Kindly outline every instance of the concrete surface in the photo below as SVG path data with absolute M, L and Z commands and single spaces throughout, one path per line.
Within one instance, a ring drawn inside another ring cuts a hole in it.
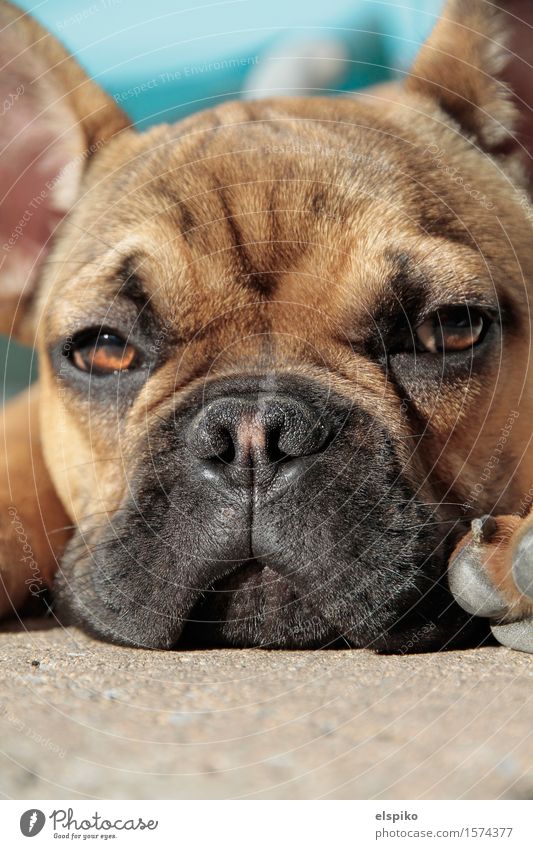
M 533 657 L 499 647 L 428 655 L 385 657 L 362 651 L 278 652 L 230 650 L 163 653 L 125 649 L 94 642 L 73 629 L 65 630 L 39 622 L 4 625 L 0 633 L 0 793 L 6 798 L 372 798 L 533 798 Z

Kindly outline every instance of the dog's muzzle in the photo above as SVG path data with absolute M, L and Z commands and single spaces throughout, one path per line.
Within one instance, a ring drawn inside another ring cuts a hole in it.
M 352 398 L 343 397 L 325 383 L 290 374 L 271 377 L 240 376 L 209 381 L 179 398 L 170 414 L 151 418 L 146 450 L 129 473 L 126 500 L 106 528 L 100 520 L 81 534 L 87 553 L 76 539 L 66 552 L 57 590 L 61 608 L 92 632 L 122 643 L 166 648 L 184 643 L 299 648 L 337 644 L 392 649 L 415 639 L 418 647 L 441 644 L 445 635 L 460 634 L 467 617 L 452 600 L 443 583 L 448 552 L 455 541 L 452 522 L 442 520 L 433 498 L 422 502 L 406 476 L 408 470 L 384 422 Z

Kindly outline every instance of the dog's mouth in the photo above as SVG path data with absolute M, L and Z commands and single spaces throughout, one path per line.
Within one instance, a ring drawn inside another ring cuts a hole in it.
M 180 649 L 234 647 L 256 647 L 265 649 L 368 648 L 380 651 L 420 651 L 470 641 L 472 620 L 453 602 L 445 585 L 443 565 L 433 564 L 430 573 L 409 571 L 405 578 L 393 571 L 385 552 L 378 562 L 372 561 L 365 569 L 336 571 L 333 564 L 322 558 L 311 564 L 294 550 L 290 558 L 256 557 L 217 565 L 212 559 L 206 562 L 207 579 L 203 588 L 181 585 L 181 594 L 170 592 L 180 585 L 167 577 L 172 564 L 166 560 L 161 579 L 154 578 L 154 559 L 150 560 L 149 582 L 140 590 L 138 575 L 132 573 L 130 559 L 121 575 L 109 570 L 109 550 L 98 548 L 96 562 L 84 580 L 74 576 L 75 587 L 64 578 L 56 583 L 63 622 L 82 625 L 92 634 L 124 644 L 155 648 Z
M 187 617 L 185 625 L 178 642 L 179 647 L 186 645 L 210 646 L 219 645 L 224 633 L 232 623 L 242 628 L 251 617 L 255 618 L 254 614 L 247 613 L 251 595 L 264 597 L 270 583 L 277 580 L 279 576 L 271 569 L 254 558 L 238 566 L 229 573 L 216 581 L 200 593 L 199 597 Z
M 251 641 L 263 648 L 276 648 L 287 642 L 287 632 L 296 645 L 302 638 L 308 646 L 308 631 L 313 629 L 322 635 L 316 646 L 327 647 L 338 642 L 345 647 L 349 644 L 333 631 L 309 601 L 301 596 L 292 581 L 258 559 L 253 558 L 242 563 L 203 591 L 191 610 L 177 644 L 179 648 L 249 645 Z M 283 634 L 276 634 L 275 622 L 284 621 Z M 257 633 L 265 634 L 264 639 L 257 642 Z

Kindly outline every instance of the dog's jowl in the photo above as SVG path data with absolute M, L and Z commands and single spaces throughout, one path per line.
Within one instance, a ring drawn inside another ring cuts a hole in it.
M 36 22 L 7 3 L 0 3 L 1 100 L 18 91 L 0 125 L 1 329 L 35 345 L 41 358 L 38 387 L 6 409 L 0 542 L 4 613 L 25 602 L 30 586 L 49 586 L 59 564 L 53 590 L 58 616 L 105 638 L 130 645 L 166 648 L 191 644 L 280 647 L 354 646 L 396 651 L 472 644 L 488 635 L 490 618 L 501 641 L 527 649 L 532 615 L 528 525 L 533 407 L 529 361 L 533 236 L 526 149 L 515 140 L 523 119 L 508 90 L 521 60 L 513 50 L 511 16 L 480 0 L 452 1 L 406 78 L 396 87 L 344 98 L 286 98 L 230 104 L 139 134 L 122 111 Z M 32 565 L 20 557 L 21 532 L 32 553 Z

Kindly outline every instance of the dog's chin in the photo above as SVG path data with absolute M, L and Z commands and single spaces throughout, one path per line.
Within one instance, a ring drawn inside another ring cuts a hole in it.
M 190 557 L 184 545 L 169 547 L 155 544 L 167 533 L 173 536 L 174 518 L 165 514 L 158 529 L 131 517 L 122 520 L 129 533 L 117 534 L 108 542 L 96 537 L 84 553 L 88 538 L 74 539 L 67 548 L 56 584 L 57 613 L 64 624 L 79 625 L 96 637 L 139 648 L 252 647 L 271 649 L 366 648 L 375 651 L 409 653 L 477 645 L 489 632 L 483 620 L 468 616 L 453 599 L 446 585 L 446 564 L 452 539 L 430 544 L 434 555 L 427 559 L 423 524 L 419 535 L 405 534 L 401 546 L 396 535 L 362 554 L 365 541 L 344 533 L 344 546 L 333 547 L 327 538 L 322 551 L 306 547 L 311 533 L 287 536 L 285 545 L 267 535 L 262 541 L 263 554 L 237 560 L 233 542 L 222 557 L 210 547 L 202 559 Z M 228 526 L 228 539 L 234 540 L 237 525 Z M 214 539 L 214 533 L 204 533 L 205 539 Z M 218 538 L 225 538 L 218 525 Z M 267 522 L 267 529 L 275 526 L 275 522 Z M 334 528 L 335 539 L 342 537 Z
M 242 564 L 229 575 L 221 579 L 203 592 L 189 614 L 177 646 L 218 646 L 222 645 L 238 647 L 257 646 L 264 648 L 312 648 L 342 645 L 342 637 L 300 596 L 291 581 L 260 561 L 252 560 Z
M 410 653 L 478 645 L 486 638 L 488 631 L 483 620 L 471 618 L 452 600 L 443 582 L 438 580 L 426 596 L 426 606 L 419 608 L 420 590 L 407 586 L 387 602 L 387 587 L 374 584 L 371 596 L 348 599 L 347 592 L 328 597 L 327 589 L 307 586 L 298 580 L 298 573 L 285 575 L 255 558 L 234 565 L 226 575 L 190 596 L 188 602 L 177 599 L 178 615 L 172 602 L 167 608 L 168 593 L 158 593 L 148 602 L 120 608 L 119 596 L 98 591 L 98 598 L 94 594 L 95 583 L 87 577 L 69 583 L 62 576 L 57 584 L 58 613 L 62 623 L 81 626 L 94 637 L 140 648 L 188 649 L 226 647 L 274 649 L 330 649 L 365 648 L 380 652 Z M 158 615 L 166 608 L 164 620 Z
M 381 652 L 409 653 L 437 650 L 478 643 L 484 639 L 487 630 L 480 621 L 469 620 L 453 602 L 446 604 L 440 624 L 426 619 L 417 611 L 393 618 L 377 632 L 370 622 L 367 627 L 361 624 L 360 612 L 354 609 L 354 620 L 343 628 L 334 625 L 321 614 L 318 601 L 312 594 L 302 597 L 291 581 L 268 566 L 254 560 L 246 563 L 204 591 L 188 615 L 182 632 L 174 647 L 179 649 L 229 647 L 259 647 L 265 649 L 331 649 L 366 648 Z M 445 593 L 436 588 L 435 595 L 440 594 L 442 599 Z

